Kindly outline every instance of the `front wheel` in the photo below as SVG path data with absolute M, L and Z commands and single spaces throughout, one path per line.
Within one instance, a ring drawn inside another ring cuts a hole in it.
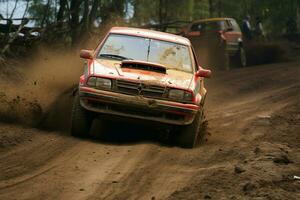
M 193 122 L 191 124 L 180 128 L 180 132 L 175 136 L 176 138 L 176 143 L 180 146 L 186 148 L 193 148 L 197 146 L 199 144 L 203 142 L 204 138 L 204 126 L 203 128 L 204 122 L 204 112 L 202 111 L 198 111 L 195 117 Z
M 247 61 L 245 49 L 241 46 L 236 54 L 233 58 L 233 60 L 235 67 L 246 67 L 247 65 Z
M 92 113 L 85 109 L 80 105 L 80 99 L 78 95 L 76 95 L 74 100 L 72 112 L 71 121 L 71 135 L 77 137 L 87 137 L 89 134 L 93 120 Z

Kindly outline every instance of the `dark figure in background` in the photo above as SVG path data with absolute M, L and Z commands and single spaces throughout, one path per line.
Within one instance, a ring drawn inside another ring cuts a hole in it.
M 256 17 L 255 33 L 256 39 L 260 40 L 264 40 L 265 36 L 265 34 L 261 18 L 260 17 Z
M 250 17 L 248 14 L 243 21 L 242 27 L 242 31 L 246 39 L 251 40 L 252 38 L 252 31 L 250 21 Z
M 286 31 L 288 34 L 295 33 L 298 31 L 297 28 L 297 24 L 294 17 L 289 17 L 289 18 L 286 24 Z

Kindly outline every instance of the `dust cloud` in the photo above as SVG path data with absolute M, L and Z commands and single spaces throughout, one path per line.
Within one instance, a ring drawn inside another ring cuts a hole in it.
M 61 95 L 72 96 L 72 92 L 68 93 L 72 88 L 76 87 L 79 77 L 83 70 L 83 62 L 79 57 L 79 51 L 57 51 L 46 48 L 39 48 L 37 52 L 30 58 L 26 59 L 15 66 L 4 66 L 6 67 L 10 67 L 10 73 L 6 74 L 4 78 L 0 81 L 1 86 L 0 91 L 0 121 L 17 122 L 22 122 L 35 125 L 39 124 L 49 112 L 51 112 L 55 103 L 60 103 L 60 100 L 67 100 Z M 63 106 L 56 112 L 67 113 Z M 70 97 L 67 102 L 63 102 L 66 105 L 72 104 Z

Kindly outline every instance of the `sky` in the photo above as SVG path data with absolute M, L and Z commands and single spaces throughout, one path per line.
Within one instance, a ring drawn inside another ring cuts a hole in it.
M 0 2 L 0 14 L 5 18 L 9 18 L 12 11 L 15 5 L 15 0 L 11 1 L 5 2 Z M 23 17 L 24 12 L 26 7 L 26 2 L 22 1 L 18 1 L 15 12 L 14 13 L 13 18 L 19 18 Z M 14 24 L 20 24 L 20 21 L 14 21 Z M 0 23 L 6 23 L 6 21 L 4 20 L 0 20 Z

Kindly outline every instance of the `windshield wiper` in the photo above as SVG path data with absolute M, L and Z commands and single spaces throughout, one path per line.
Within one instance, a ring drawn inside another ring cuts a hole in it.
M 112 54 L 100 54 L 99 57 L 102 58 L 108 58 L 120 60 L 134 60 L 132 58 L 128 58 L 123 56 Z

